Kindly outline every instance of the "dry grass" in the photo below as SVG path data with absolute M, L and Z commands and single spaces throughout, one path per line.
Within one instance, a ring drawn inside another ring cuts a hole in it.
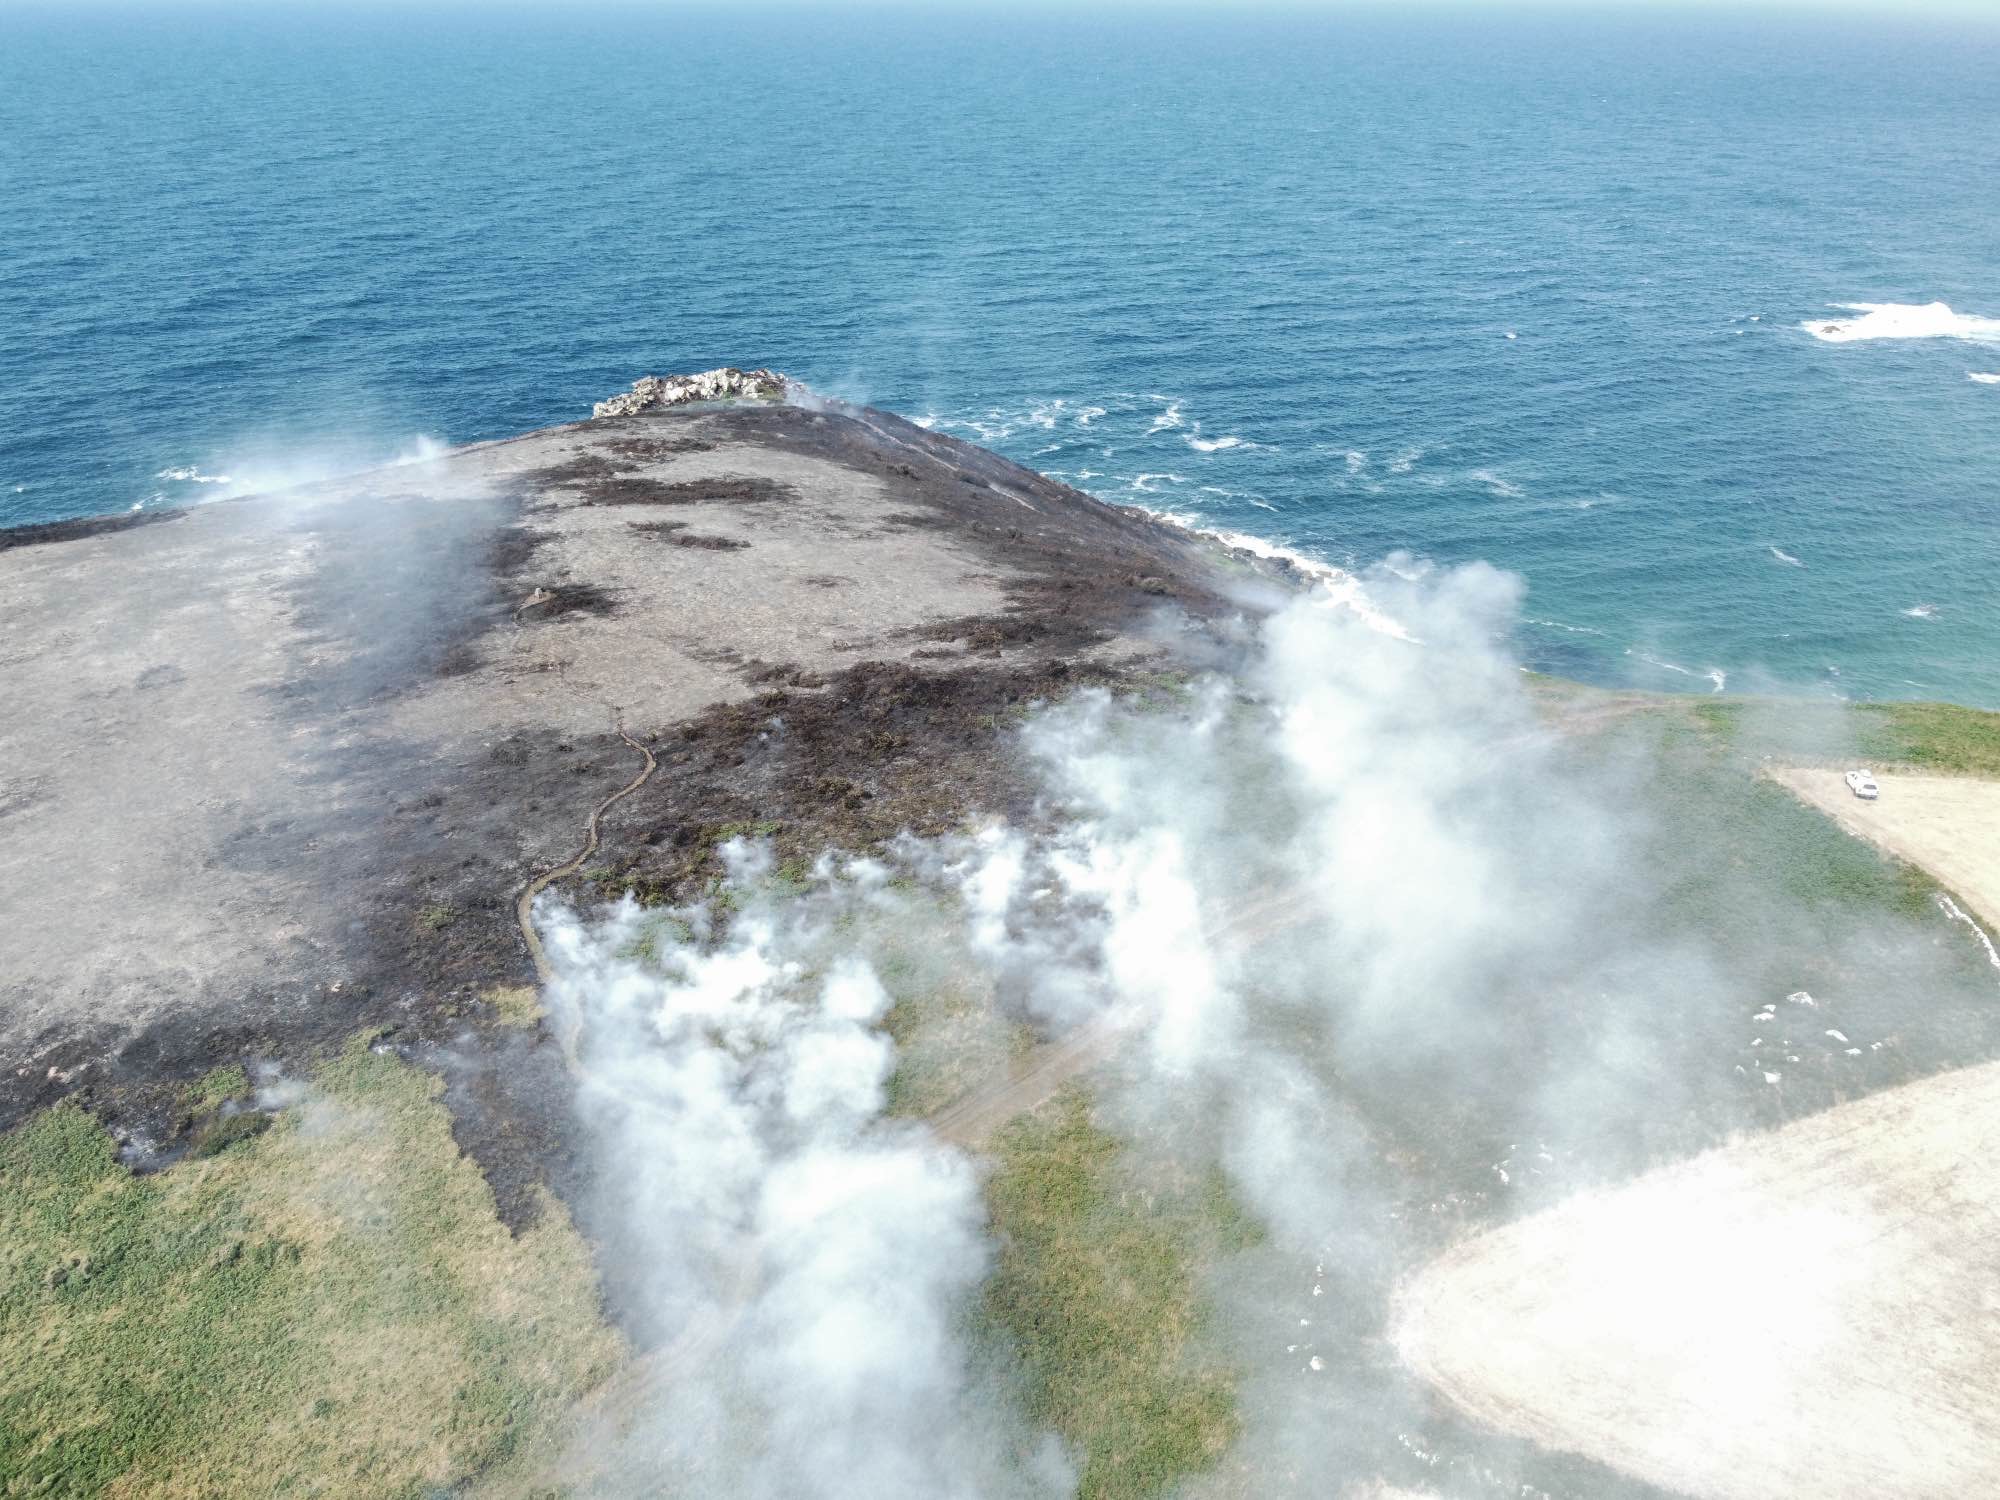
M 589 1253 L 556 1203 L 517 1239 L 498 1222 L 487 1185 L 454 1144 L 435 1080 L 357 1042 L 319 1073 L 305 1099 L 260 1134 L 145 1178 L 125 1171 L 101 1127 L 77 1108 L 58 1106 L 0 1140 L 0 1494 L 145 1497 L 264 1495 L 417 1496 L 451 1484 L 523 1447 L 620 1359 L 622 1346 L 600 1320 Z
M 540 991 L 532 986 L 518 985 L 498 987 L 487 991 L 481 998 L 492 1011 L 495 1021 L 501 1025 L 523 1029 L 533 1029 L 543 1018 L 545 1013 L 540 1001 Z

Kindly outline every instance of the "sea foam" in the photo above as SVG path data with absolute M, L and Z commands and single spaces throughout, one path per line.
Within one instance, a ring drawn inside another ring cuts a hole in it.
M 1195 518 L 1183 513 L 1144 508 L 1156 518 L 1232 548 L 1247 551 L 1261 558 L 1284 561 L 1317 582 L 1328 601 L 1355 614 L 1367 627 L 1383 635 L 1418 645 L 1417 641 L 1401 623 L 1379 608 L 1365 591 L 1360 580 L 1346 570 L 1286 546 L 1249 533 L 1202 527 Z
M 1941 301 L 1920 305 L 1888 303 L 1835 304 L 1844 310 L 1863 314 L 1856 319 L 1808 321 L 1799 325 L 1818 340 L 1834 343 L 1895 338 L 1952 338 L 1981 341 L 2000 341 L 2000 319 L 1958 313 Z
M 1968 372 L 1968 378 L 1977 383 L 1993 385 L 2000 385 L 2000 373 Z

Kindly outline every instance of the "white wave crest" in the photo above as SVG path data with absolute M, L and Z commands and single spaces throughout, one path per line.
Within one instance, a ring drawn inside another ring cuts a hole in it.
M 1178 400 L 1169 400 L 1165 410 L 1154 416 L 1148 432 L 1155 433 L 1181 427 L 1183 423 L 1181 412 L 1182 403 Z
M 1658 669 L 1686 676 L 1705 679 L 1711 683 L 1711 692 L 1720 693 L 1726 689 L 1727 673 L 1721 668 L 1691 669 L 1631 648 L 1627 648 L 1624 654 Z
M 1498 497 L 1507 499 L 1522 498 L 1525 492 L 1517 485 L 1489 469 L 1479 468 L 1470 471 L 1468 477 L 1488 488 L 1491 493 Z
M 228 484 L 234 482 L 229 474 L 209 475 L 194 466 L 178 466 L 164 469 L 156 473 L 154 477 L 162 480 L 202 484 Z
M 2000 373 L 1968 372 L 1968 379 L 1976 383 L 1992 385 L 2000 385 Z
M 1919 619 L 1929 619 L 1934 617 L 1936 613 L 1936 605 L 1920 603 L 1900 611 L 1903 616 Z
M 1770 545 L 1769 550 L 1775 560 L 1783 564 L 1794 567 L 1802 568 L 1806 566 L 1799 558 L 1774 545 Z
M 1206 453 L 1231 449 L 1255 447 L 1259 446 L 1237 436 L 1229 435 L 1214 439 L 1204 439 L 1196 433 L 1187 435 L 1184 440 L 1189 447 L 1197 451 Z
M 1400 622 L 1380 609 L 1366 593 L 1360 580 L 1346 570 L 1286 546 L 1248 533 L 1202 527 L 1195 518 L 1185 513 L 1147 509 L 1148 515 L 1235 549 L 1247 551 L 1260 558 L 1282 560 L 1316 581 L 1324 592 L 1326 601 L 1350 611 L 1372 630 L 1395 639 L 1415 644 L 1419 643 Z
M 1941 301 L 1920 305 L 1888 303 L 1835 304 L 1844 310 L 1861 314 L 1857 319 L 1808 321 L 1799 326 L 1820 341 L 1835 343 L 1898 338 L 1953 338 L 1978 341 L 2000 341 L 2000 319 L 1958 313 Z

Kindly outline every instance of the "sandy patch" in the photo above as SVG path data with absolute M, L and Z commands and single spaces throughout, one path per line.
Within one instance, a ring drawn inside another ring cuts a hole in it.
M 2000 1065 L 1986 1064 L 1884 1092 L 1593 1194 L 1463 1243 L 1420 1273 L 1397 1294 L 1391 1336 L 1408 1363 L 1476 1421 L 1551 1447 L 1577 1451 L 1663 1487 L 1702 1497 L 1878 1497 L 2000 1494 L 2000 1099 Z
M 1963 777 L 1941 777 L 1878 773 L 1881 796 L 1873 804 L 1852 796 L 1838 770 L 1780 769 L 1769 772 L 1776 780 L 1856 834 L 1927 872 L 1962 898 L 1988 927 L 2000 926 L 2000 782 Z

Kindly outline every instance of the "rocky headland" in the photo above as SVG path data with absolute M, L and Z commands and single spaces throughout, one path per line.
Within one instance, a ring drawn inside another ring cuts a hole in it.
M 0 915 L 18 936 L 0 957 L 0 1127 L 64 1096 L 87 1100 L 124 1138 L 135 1161 L 174 1148 L 172 1099 L 189 1076 L 246 1054 L 285 1060 L 372 1025 L 412 1048 L 480 1034 L 489 995 L 536 978 L 514 908 L 518 892 L 575 853 L 595 804 L 631 778 L 645 745 L 661 772 L 605 814 L 598 847 L 570 884 L 675 899 L 713 878 L 719 831 L 768 824 L 783 858 L 955 827 L 973 812 L 1029 816 L 1034 798 L 993 733 L 999 717 L 1081 682 L 1130 683 L 1219 659 L 1243 604 L 1296 587 L 1287 570 L 1097 499 L 881 411 L 784 401 L 781 376 L 726 370 L 639 382 L 589 421 L 293 491 L 172 512 L 1 532 L 0 579 L 11 602 L 9 697 L 38 707 L 4 727 Z M 562 1158 L 550 1057 L 485 1068 L 477 1044 L 457 1054 L 482 1107 L 465 1115 L 467 1141 L 507 1203 Z

